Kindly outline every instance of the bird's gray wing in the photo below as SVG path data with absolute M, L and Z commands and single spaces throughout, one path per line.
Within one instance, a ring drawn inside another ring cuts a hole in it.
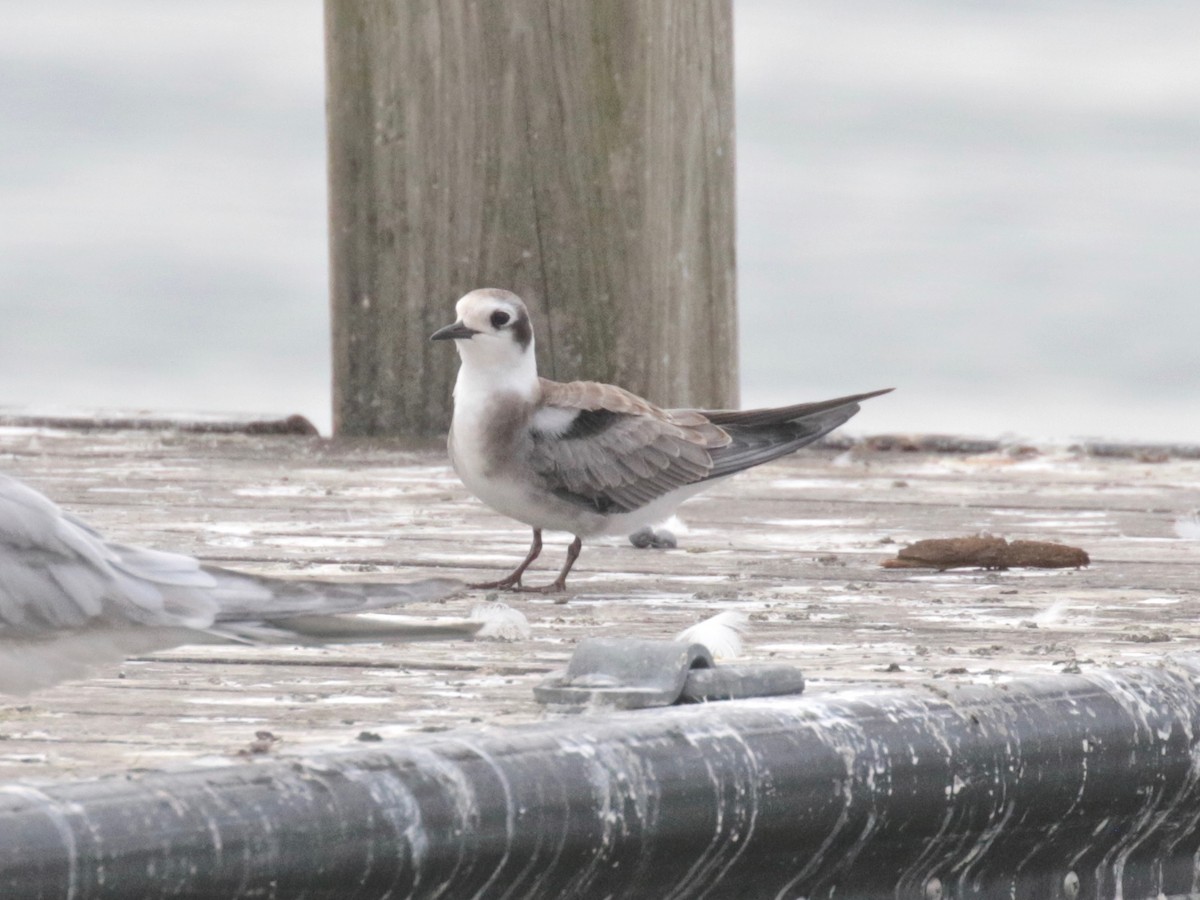
M 22 693 L 82 674 L 91 666 L 182 643 L 188 634 L 211 626 L 217 606 L 207 592 L 214 580 L 190 556 L 131 550 L 123 558 L 121 547 L 108 544 L 86 525 L 66 514 L 44 496 L 12 478 L 0 474 L 0 692 Z
M 729 443 L 727 434 L 696 411 L 667 412 L 616 386 L 590 382 L 557 383 L 541 378 L 541 404 L 532 418 L 530 464 L 548 489 L 559 496 L 606 513 L 634 511 L 677 488 L 705 479 L 712 469 L 712 451 Z
M 36 638 L 46 633 L 98 624 L 206 628 L 214 622 L 218 603 L 208 592 L 216 581 L 194 558 L 108 543 L 87 525 L 66 514 L 44 496 L 11 477 L 0 475 L 0 635 Z
M 887 393 L 892 389 L 886 389 L 827 400 L 775 408 L 729 411 L 704 411 L 700 414 L 723 429 L 730 437 L 729 443 L 713 452 L 713 468 L 708 477 L 719 478 L 779 458 L 817 440 L 857 414 L 861 401 Z
M 463 583 L 455 578 L 432 577 L 403 582 L 336 582 L 265 577 L 211 566 L 202 566 L 216 581 L 214 592 L 219 606 L 215 622 L 207 631 L 212 635 L 254 642 L 273 642 L 410 641 L 469 636 L 478 631 L 478 624 L 438 624 L 354 619 L 354 614 L 423 602 L 439 601 L 464 589 Z
M 189 556 L 108 542 L 86 524 L 64 512 L 43 495 L 9 476 L 0 475 L 0 692 L 24 692 L 82 674 L 89 667 L 131 655 L 197 641 L 216 640 L 270 641 L 426 639 L 439 630 L 385 622 L 354 626 L 335 620 L 338 615 L 443 598 L 462 589 L 460 581 L 434 577 L 405 583 L 333 583 L 269 578 L 208 566 Z M 471 634 L 479 627 L 472 622 L 457 630 L 459 637 Z

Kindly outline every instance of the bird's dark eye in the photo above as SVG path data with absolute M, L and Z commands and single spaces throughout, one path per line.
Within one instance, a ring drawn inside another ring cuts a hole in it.
M 496 311 L 491 314 L 490 321 L 491 325 L 495 328 L 501 328 L 510 322 L 510 315 L 504 311 Z

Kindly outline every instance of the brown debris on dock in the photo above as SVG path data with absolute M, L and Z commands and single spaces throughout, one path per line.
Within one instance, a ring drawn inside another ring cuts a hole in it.
M 1010 543 L 1005 538 L 988 535 L 977 535 L 966 537 L 929 539 L 921 540 L 900 550 L 896 558 L 885 560 L 881 565 L 886 568 L 929 568 L 943 571 L 959 568 L 977 568 L 991 570 L 1003 570 L 1013 568 L 1081 568 L 1090 565 L 1090 558 L 1083 549 L 1045 541 L 1017 540 Z

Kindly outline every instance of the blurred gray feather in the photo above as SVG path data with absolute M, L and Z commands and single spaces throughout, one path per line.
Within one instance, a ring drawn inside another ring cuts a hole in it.
M 108 542 L 89 526 L 60 509 L 46 497 L 13 478 L 0 474 L 0 692 L 23 692 L 83 674 L 90 666 L 180 644 L 218 641 L 303 643 L 333 641 L 420 640 L 472 636 L 482 625 L 466 620 L 447 622 L 353 619 L 354 613 L 443 598 L 460 590 L 463 584 L 451 578 L 429 578 L 406 582 L 340 583 L 269 578 L 206 565 L 189 556 Z

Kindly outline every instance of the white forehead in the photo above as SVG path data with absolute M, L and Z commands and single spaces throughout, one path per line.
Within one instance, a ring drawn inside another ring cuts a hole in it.
M 476 290 L 465 295 L 456 303 L 456 314 L 460 320 L 474 319 L 482 315 L 486 317 L 497 310 L 506 310 L 514 319 L 526 311 L 524 304 L 518 296 L 506 290 L 489 288 Z

